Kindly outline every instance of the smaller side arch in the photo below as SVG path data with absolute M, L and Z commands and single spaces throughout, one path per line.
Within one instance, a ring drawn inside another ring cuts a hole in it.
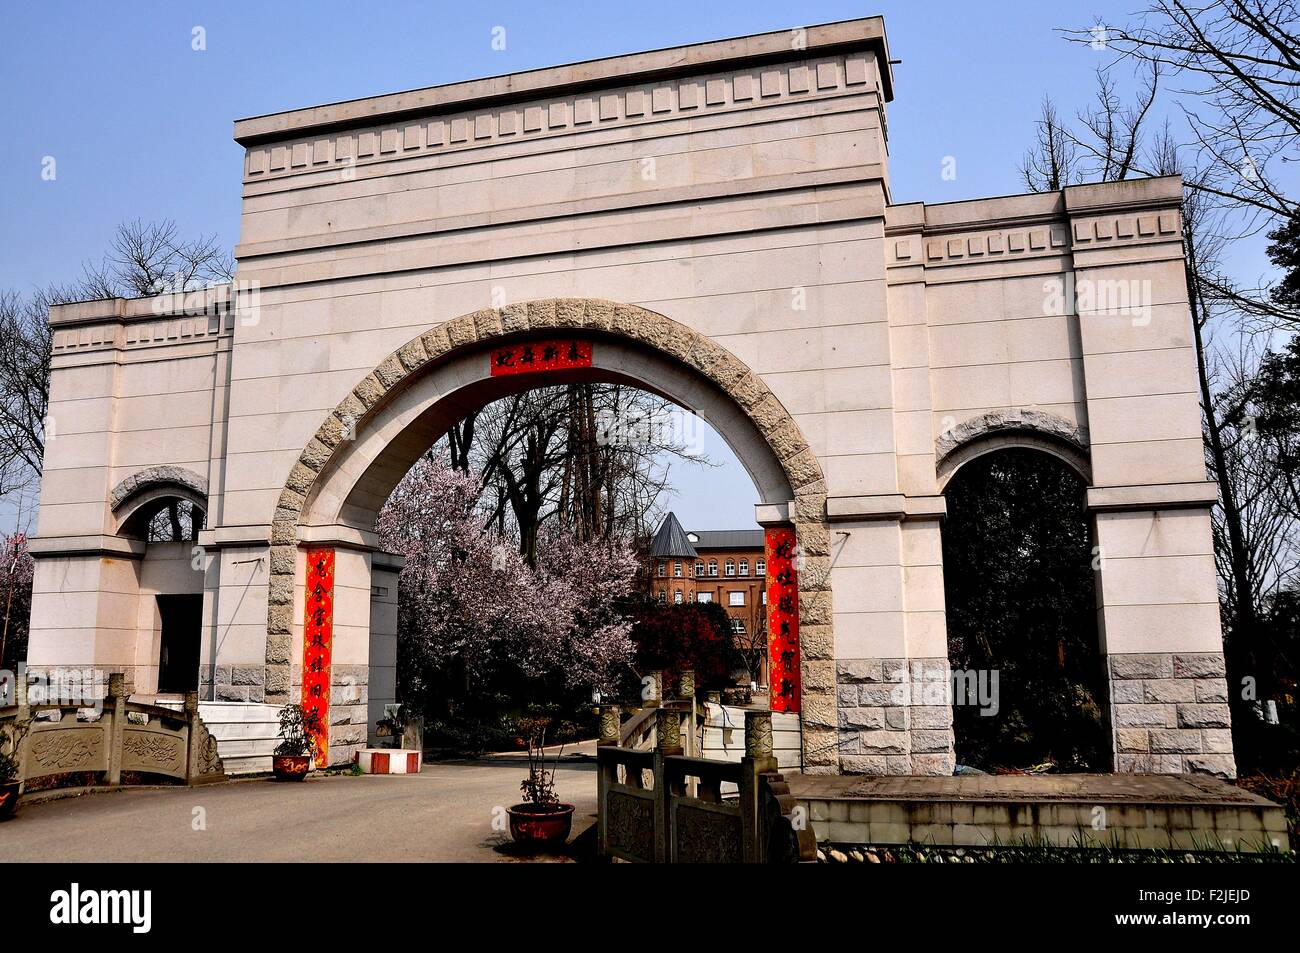
M 1088 485 L 1092 482 L 1088 431 L 1086 427 L 1049 413 L 1035 410 L 1019 409 L 987 413 L 963 422 L 940 436 L 936 442 L 937 474 L 940 493 L 962 465 L 985 454 L 1008 447 L 1022 447 L 1039 450 L 1056 457 L 1076 471 Z
M 139 471 L 119 482 L 111 492 L 109 500 L 115 519 L 118 533 L 122 533 L 134 522 L 137 515 L 150 508 L 153 503 L 163 498 L 179 498 L 187 500 L 206 514 L 208 507 L 208 482 L 193 471 L 177 466 L 156 466 Z

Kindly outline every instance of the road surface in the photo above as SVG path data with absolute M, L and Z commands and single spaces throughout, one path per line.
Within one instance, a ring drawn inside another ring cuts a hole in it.
M 297 783 L 252 780 L 195 787 L 125 790 L 21 805 L 15 817 L 0 824 L 0 861 L 101 861 L 124 862 L 175 861 L 380 861 L 509 862 L 523 859 L 510 849 L 510 836 L 501 809 L 517 803 L 526 765 L 520 757 L 511 755 L 424 765 L 421 774 L 406 776 L 316 776 Z M 575 805 L 574 833 L 594 823 L 596 780 L 594 758 L 565 756 L 557 771 L 557 794 Z

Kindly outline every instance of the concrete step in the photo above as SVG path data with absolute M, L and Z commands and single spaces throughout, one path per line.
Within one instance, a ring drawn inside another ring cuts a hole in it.
M 223 756 L 222 761 L 225 773 L 229 776 L 256 774 L 269 774 L 272 770 L 272 759 L 269 754 L 254 756 Z
M 234 775 L 271 772 L 271 753 L 278 743 L 278 706 L 256 703 L 226 702 L 200 702 L 199 712 L 209 732 L 216 741 L 226 774 Z

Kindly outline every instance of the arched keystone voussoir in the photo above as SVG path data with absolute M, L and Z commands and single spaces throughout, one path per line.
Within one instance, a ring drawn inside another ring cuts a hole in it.
M 366 376 L 351 392 L 367 411 L 375 406 L 383 396 L 386 388 L 373 373 Z
M 811 450 L 805 450 L 781 462 L 792 487 L 796 492 L 802 487 L 820 480 L 822 477 L 819 465 Z
M 465 347 L 477 341 L 477 332 L 473 313 L 455 318 L 446 324 L 446 330 L 450 343 L 453 348 Z
M 451 342 L 445 324 L 436 326 L 424 333 L 420 338 L 430 360 L 440 357 L 451 349 Z
M 504 333 L 517 333 L 527 331 L 531 327 L 530 310 L 530 304 L 525 302 L 509 304 L 501 310 L 502 329 Z
M 327 463 L 332 453 L 331 448 L 322 443 L 319 439 L 313 437 L 299 458 L 300 463 L 315 473 L 319 473 Z
M 500 336 L 504 331 L 502 314 L 498 309 L 490 308 L 473 313 L 476 341 Z
M 369 408 L 353 394 L 349 393 L 337 406 L 335 412 L 338 417 L 346 423 L 350 422 L 354 425 L 352 429 L 355 430 L 355 425 L 367 412 Z
M 615 303 L 605 299 L 585 299 L 584 312 L 586 326 L 592 329 L 604 331 L 609 331 L 613 328 L 615 309 Z
M 206 499 L 208 491 L 207 480 L 190 470 L 177 466 L 166 465 L 151 467 L 138 471 L 119 482 L 110 493 L 109 499 L 111 508 L 116 510 L 125 502 L 143 491 L 159 486 L 171 485 L 185 488 L 197 496 Z
M 408 372 L 395 353 L 390 355 L 375 369 L 374 374 L 386 389 L 390 389 L 402 380 Z
M 286 489 L 294 491 L 305 498 L 305 495 L 309 490 L 314 482 L 316 474 L 300 460 L 292 467 L 286 485 Z
M 397 351 L 397 355 L 402 364 L 408 371 L 415 370 L 428 360 L 428 356 L 423 344 L 422 338 L 418 337 L 410 341 Z
M 536 320 L 543 322 L 542 326 L 546 326 L 548 321 L 550 326 L 569 328 L 584 328 L 588 326 L 587 316 L 585 303 L 580 299 L 565 298 L 555 300 L 547 304 L 535 302 L 533 307 Z
M 335 411 L 331 411 L 316 433 L 314 439 L 327 450 L 327 459 L 342 442 L 345 429 L 343 422 Z

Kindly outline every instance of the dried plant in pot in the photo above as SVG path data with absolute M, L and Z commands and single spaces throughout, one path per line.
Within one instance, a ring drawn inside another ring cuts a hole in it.
M 28 730 L 26 725 L 13 724 L 8 729 L 0 728 L 0 821 L 12 815 L 17 806 L 21 791 L 19 752 L 22 741 Z
M 273 752 L 272 764 L 275 778 L 282 781 L 303 780 L 310 771 L 315 750 L 314 738 L 321 729 L 321 723 L 318 711 L 314 709 L 305 709 L 299 704 L 287 704 L 279 712 L 280 729 L 278 734 L 281 740 Z
M 550 724 L 550 718 L 532 718 L 521 721 L 520 726 L 528 743 L 528 774 L 520 786 L 525 801 L 508 809 L 511 833 L 514 841 L 526 849 L 539 850 L 560 847 L 567 841 L 571 828 L 575 805 L 561 802 L 554 791 L 554 770 L 564 750 L 562 745 L 548 766 L 545 755 L 546 734 Z

